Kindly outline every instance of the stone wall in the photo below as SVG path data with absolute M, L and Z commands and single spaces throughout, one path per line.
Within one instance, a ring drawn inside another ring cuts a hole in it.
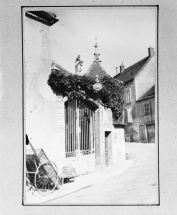
M 103 165 L 105 168 L 105 132 L 110 132 L 109 137 L 109 146 L 108 150 L 109 160 L 109 165 L 114 165 L 119 163 L 120 162 L 125 160 L 125 145 L 124 132 L 124 128 L 118 127 L 120 128 L 116 128 L 113 126 L 113 122 L 112 111 L 109 109 L 104 109 L 103 107 L 103 122 L 104 120 L 103 129 L 103 151 Z

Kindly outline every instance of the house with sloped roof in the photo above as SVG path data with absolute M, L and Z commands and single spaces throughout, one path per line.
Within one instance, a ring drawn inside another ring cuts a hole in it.
M 149 108 L 148 103 L 149 101 L 148 96 L 155 90 L 156 76 L 156 59 L 154 49 L 150 47 L 148 50 L 148 56 L 139 61 L 126 69 L 123 63 L 120 67 L 120 73 L 113 77 L 124 82 L 124 113 L 123 122 L 126 126 L 125 127 L 125 140 L 128 142 L 154 142 L 154 138 L 148 138 L 146 133 L 146 138 L 142 139 L 142 126 L 144 126 L 142 118 L 143 116 L 146 122 L 149 118 L 147 116 L 148 111 L 146 110 Z M 154 129 L 154 135 L 155 133 L 155 119 L 152 123 L 151 129 Z M 155 111 L 155 104 L 152 100 L 151 104 L 151 108 Z M 148 128 L 143 127 L 144 130 L 148 130 L 150 127 L 150 124 Z M 144 105 L 140 105 L 142 99 Z M 143 98 L 148 98 L 144 100 Z

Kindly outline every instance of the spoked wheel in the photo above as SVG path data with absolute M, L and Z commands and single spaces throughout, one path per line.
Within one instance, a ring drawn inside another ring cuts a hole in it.
M 56 165 L 52 162 L 47 162 L 43 164 L 40 164 L 35 174 L 35 182 L 34 180 L 36 190 L 41 194 L 43 195 L 47 195 L 53 192 L 55 189 L 58 183 L 58 173 Z

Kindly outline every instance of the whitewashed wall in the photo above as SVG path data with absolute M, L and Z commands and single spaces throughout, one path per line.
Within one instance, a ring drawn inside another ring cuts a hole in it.
M 103 129 L 105 133 L 105 131 L 110 131 L 111 133 L 112 152 L 112 161 L 111 159 L 112 165 L 118 164 L 120 162 L 125 160 L 125 145 L 124 132 L 124 128 L 114 128 L 112 120 L 112 111 L 109 109 L 105 109 L 103 113 L 104 119 L 104 125 Z M 105 136 L 103 139 L 104 147 L 105 145 Z
M 64 131 L 64 103 L 55 96 L 50 88 L 47 84 L 48 77 L 51 72 L 51 53 L 50 40 L 49 35 L 50 27 L 25 17 L 24 36 L 24 54 L 25 66 L 24 70 L 25 88 L 25 129 L 34 148 L 43 148 L 50 160 L 55 161 L 53 162 L 58 163 L 58 158 L 64 156 L 63 149 L 63 143 L 64 139 L 61 133 L 65 132 Z

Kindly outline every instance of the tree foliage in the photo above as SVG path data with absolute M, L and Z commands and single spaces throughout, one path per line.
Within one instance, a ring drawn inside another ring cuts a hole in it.
M 85 75 L 81 76 L 75 74 L 65 75 L 66 74 L 60 72 L 59 70 L 53 69 L 51 74 L 50 75 L 48 80 L 48 84 L 51 88 L 54 94 L 58 95 L 56 96 L 68 97 L 68 99 L 75 99 L 79 100 L 86 99 L 91 99 L 100 103 L 106 108 L 110 108 L 112 111 L 115 119 L 117 119 L 121 116 L 123 109 L 124 102 L 123 99 L 123 89 L 124 87 L 122 82 L 109 76 L 104 76 L 103 78 L 99 78 L 99 81 L 102 85 L 102 89 L 99 91 L 95 91 L 92 86 L 96 83 L 95 79 Z

